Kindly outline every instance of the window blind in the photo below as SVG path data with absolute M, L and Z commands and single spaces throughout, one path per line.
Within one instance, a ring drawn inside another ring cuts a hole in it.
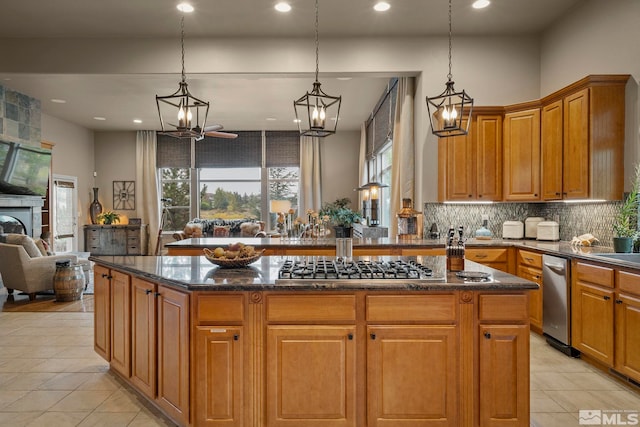
M 195 142 L 195 168 L 226 168 L 249 167 L 261 167 L 262 159 L 262 131 L 241 131 L 232 133 L 238 133 L 238 138 L 233 139 L 206 137 L 203 140 Z
M 393 136 L 393 130 L 395 114 L 395 109 L 397 98 L 397 77 L 389 80 L 388 86 L 376 105 L 367 124 L 366 146 L 367 158 L 371 158 L 378 154 L 387 141 L 389 136 Z
M 181 139 L 165 135 L 157 134 L 156 166 L 159 168 L 190 168 L 191 159 L 191 139 Z
M 265 134 L 266 145 L 265 154 L 265 167 L 298 167 L 300 164 L 300 136 L 298 131 L 267 131 Z

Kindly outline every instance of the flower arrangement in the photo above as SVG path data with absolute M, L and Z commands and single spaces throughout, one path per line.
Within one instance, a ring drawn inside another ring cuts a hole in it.
M 358 222 L 362 220 L 362 216 L 361 212 L 350 209 L 347 205 L 352 201 L 348 198 L 342 198 L 330 203 L 325 204 L 320 212 L 320 215 L 328 217 L 330 222 L 336 226 L 345 227 L 351 227 L 353 223 Z
M 97 218 L 100 222 L 107 225 L 115 223 L 118 223 L 120 220 L 120 215 L 117 213 L 109 210 L 104 212 L 103 212 L 98 215 Z
M 638 230 L 638 212 L 640 200 L 640 165 L 637 165 L 635 169 L 635 175 L 631 190 L 622 204 L 620 210 L 614 218 L 613 227 L 616 237 L 630 238 L 634 240 L 637 240 L 640 234 Z

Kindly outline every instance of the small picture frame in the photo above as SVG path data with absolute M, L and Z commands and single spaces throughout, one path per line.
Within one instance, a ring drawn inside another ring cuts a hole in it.
M 129 224 L 132 225 L 141 225 L 142 223 L 142 219 L 140 218 L 129 218 Z
M 135 181 L 113 181 L 113 205 L 114 209 L 119 210 L 135 210 Z

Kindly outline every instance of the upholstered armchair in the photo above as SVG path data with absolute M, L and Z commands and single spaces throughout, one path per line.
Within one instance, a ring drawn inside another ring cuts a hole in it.
M 31 257 L 22 245 L 14 244 L 0 243 L 0 273 L 4 285 L 7 289 L 10 296 L 15 288 L 16 289 L 28 294 L 30 300 L 34 300 L 37 292 L 53 290 L 54 276 L 56 269 L 56 261 L 63 260 L 69 260 L 73 263 L 77 263 L 77 257 L 73 255 L 37 256 Z

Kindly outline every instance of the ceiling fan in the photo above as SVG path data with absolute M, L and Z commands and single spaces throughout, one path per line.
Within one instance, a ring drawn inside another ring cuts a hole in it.
M 206 136 L 219 138 L 234 139 L 238 137 L 238 135 L 234 133 L 220 131 L 223 129 L 223 126 L 219 124 L 204 127 L 204 133 L 200 136 L 195 138 L 196 141 L 200 141 Z M 195 126 L 197 127 L 192 130 L 198 133 L 200 132 L 199 126 Z

